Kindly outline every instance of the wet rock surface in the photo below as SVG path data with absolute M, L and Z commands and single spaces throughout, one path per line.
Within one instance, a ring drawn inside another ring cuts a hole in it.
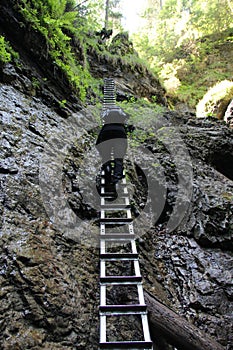
M 0 280 L 1 286 L 1 341 L 1 349 L 95 349 L 98 341 L 98 253 L 96 249 L 89 248 L 63 237 L 62 232 L 55 227 L 48 216 L 41 195 L 41 186 L 39 176 L 39 168 L 40 162 L 46 142 L 59 131 L 65 132 L 61 117 L 57 114 L 50 110 L 37 99 L 27 97 L 11 87 L 1 85 L 1 148 L 0 179 L 1 191 L 0 204 L 1 220 L 0 224 L 1 240 L 0 246 L 1 266 Z
M 13 2 L 4 0 L 2 6 L 3 14 L 0 19 L 0 32 L 7 36 L 22 58 L 18 67 L 8 64 L 0 68 L 0 121 L 1 137 L 0 160 L 0 309 L 0 339 L 1 349 L 43 349 L 47 350 L 98 349 L 99 331 L 98 308 L 99 301 L 98 215 L 98 195 L 95 184 L 97 171 L 101 165 L 94 147 L 98 124 L 89 112 L 75 113 L 81 109 L 80 102 L 70 91 L 67 82 L 58 70 L 54 75 L 54 66 L 46 56 L 45 42 L 40 35 L 20 25 L 21 18 L 14 13 Z M 192 119 L 194 115 L 167 111 L 159 121 L 156 130 L 164 129 L 157 137 L 149 134 L 141 143 L 154 157 L 153 161 L 148 153 L 143 153 L 143 161 L 147 164 L 146 177 L 129 157 L 126 162 L 130 194 L 134 201 L 132 208 L 133 215 L 137 221 L 138 245 L 142 273 L 146 289 L 161 301 L 222 344 L 226 350 L 233 349 L 232 328 L 232 264 L 233 198 L 233 149 L 232 130 L 222 122 L 208 118 L 201 120 Z M 128 64 L 127 60 L 109 59 L 89 48 L 89 62 L 93 76 L 100 78 L 111 75 L 116 81 L 118 100 L 141 97 L 154 98 L 164 106 L 164 92 L 158 80 L 141 66 Z M 118 289 L 109 290 L 108 303 L 133 303 L 135 290 Z M 123 339 L 136 338 L 142 334 L 136 319 L 134 331 L 126 318 L 118 325 L 119 337 Z M 158 190 L 151 208 L 141 214 L 147 203 L 147 180 Z M 126 55 L 134 52 L 128 40 L 121 49 L 116 42 L 112 50 L 121 50 Z M 113 321 L 109 328 L 109 338 L 116 341 L 117 333 Z M 174 349 L 161 340 L 157 350 Z M 113 266 L 113 272 L 126 273 L 127 268 Z M 151 220 L 150 215 L 153 211 L 158 215 L 157 222 Z M 60 101 L 67 100 L 66 108 L 62 107 Z
M 166 150 L 162 154 L 164 170 L 169 167 L 168 174 L 167 195 L 165 209 L 162 214 L 155 230 L 151 230 L 143 237 L 139 248 L 143 260 L 141 264 L 146 281 L 146 289 L 155 295 L 158 295 L 160 300 L 171 306 L 201 329 L 211 335 L 227 349 L 232 349 L 232 275 L 233 261 L 232 257 L 233 209 L 233 199 L 232 194 L 233 187 L 231 161 L 222 167 L 222 160 L 227 159 L 228 155 L 232 155 L 233 148 L 232 131 L 221 123 L 206 119 L 201 122 L 189 119 L 180 123 L 179 118 L 171 114 L 170 121 L 178 126 L 179 130 L 191 156 L 193 178 L 192 183 L 192 194 L 187 202 L 186 213 L 178 227 L 169 233 L 166 228 L 169 216 L 173 216 L 174 200 L 178 198 L 179 190 L 179 182 L 173 179 L 176 172 L 172 166 L 174 159 L 171 152 L 169 156 Z M 156 142 L 148 146 L 155 152 L 161 152 L 161 147 L 155 146 Z M 222 154 L 218 162 L 212 162 L 216 154 Z M 182 216 L 182 207 L 179 212 Z
M 68 141 L 67 132 L 67 121 L 51 110 L 35 97 L 29 98 L 8 85 L 1 85 L 1 148 L 0 175 L 1 195 L 0 199 L 1 265 L 0 281 L 1 285 L 1 349 L 98 349 L 98 310 L 99 298 L 98 275 L 98 249 L 93 243 L 93 237 L 97 242 L 98 228 L 96 221 L 99 212 L 92 200 L 93 179 L 96 169 L 93 165 L 97 156 L 93 149 L 92 155 L 82 167 L 83 151 L 94 147 L 95 134 L 85 132 L 87 116 L 77 124 L 77 132 Z M 165 177 L 159 176 L 160 185 L 167 188 L 165 207 L 155 227 L 148 230 L 138 241 L 141 267 L 146 289 L 167 305 L 212 336 L 228 350 L 232 349 L 231 315 L 232 289 L 232 233 L 233 225 L 232 210 L 233 184 L 230 178 L 218 171 L 212 158 L 215 152 L 221 153 L 223 159 L 226 154 L 232 154 L 232 131 L 220 122 L 211 120 L 195 121 L 169 112 L 166 116 L 169 125 L 175 125 L 191 156 L 193 176 L 192 185 L 192 195 L 188 200 L 190 205 L 182 223 L 170 233 L 166 228 L 179 192 L 176 167 L 174 163 L 173 154 L 165 148 L 166 142 L 152 138 L 145 141 L 146 146 L 156 155 L 164 170 Z M 47 187 L 41 179 L 41 161 L 50 148 L 52 156 L 46 166 L 52 169 L 60 158 L 54 155 L 62 151 L 61 138 L 70 145 L 61 164 L 63 189 L 72 212 L 78 217 L 76 231 L 67 234 L 66 228 L 59 227 L 58 223 L 69 219 L 69 213 L 59 221 L 49 211 L 45 200 L 51 200 L 51 206 L 57 204 L 50 198 L 58 196 L 53 190 L 57 179 L 52 172 L 54 183 L 47 198 L 43 193 L 43 186 Z M 143 178 L 134 178 L 132 163 L 128 163 L 128 174 L 131 181 L 130 190 L 136 197 L 135 217 L 145 204 L 143 189 L 136 191 L 136 184 L 141 182 Z M 109 302 L 132 301 L 128 291 L 110 291 Z M 133 333 L 126 319 L 119 328 L 122 338 L 127 339 Z M 117 335 L 115 329 L 111 324 L 109 336 L 114 340 Z M 135 337 L 141 333 L 136 321 Z M 151 165 L 147 175 L 153 174 Z M 77 175 L 79 168 L 85 173 Z M 75 121 L 81 118 L 77 113 Z

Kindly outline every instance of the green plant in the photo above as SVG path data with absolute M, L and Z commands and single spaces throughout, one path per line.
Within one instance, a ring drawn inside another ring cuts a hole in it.
M 67 0 L 49 0 L 45 1 L 39 0 L 19 0 L 18 4 L 19 10 L 29 25 L 34 29 L 40 32 L 44 37 L 46 39 L 48 52 L 52 59 L 54 64 L 58 66 L 67 78 L 73 88 L 76 89 L 80 99 L 84 101 L 86 96 L 86 92 L 89 86 L 93 85 L 93 79 L 90 74 L 87 66 L 80 64 L 70 44 L 71 39 L 71 35 L 77 36 L 79 35 L 78 30 L 75 26 L 74 22 L 78 19 L 78 11 L 66 11 L 67 5 Z
M 5 40 L 4 36 L 0 36 L 0 63 L 5 63 L 10 62 L 19 58 L 19 56 L 17 52 L 15 52 L 8 42 Z
M 32 80 L 32 85 L 35 89 L 39 88 L 40 84 L 39 80 L 37 78 L 33 77 Z
M 3 36 L 0 36 L 0 62 L 5 63 L 9 62 L 10 60 L 11 62 L 11 55 L 7 50 L 5 39 Z
M 59 105 L 62 109 L 63 108 L 66 106 L 67 101 L 65 99 L 61 101 L 59 101 Z

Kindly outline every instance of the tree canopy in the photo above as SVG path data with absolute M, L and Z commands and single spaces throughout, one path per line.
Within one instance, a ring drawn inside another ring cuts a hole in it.
M 160 77 L 169 95 L 175 95 L 194 106 L 203 95 L 207 87 L 213 85 L 217 82 L 226 79 L 231 79 L 231 70 L 226 71 L 226 62 L 218 55 L 212 58 L 213 65 L 209 64 L 207 59 L 208 55 L 214 55 L 217 50 L 221 50 L 220 45 L 226 42 L 232 42 L 233 30 L 233 0 L 147 0 L 147 6 L 143 16 L 144 20 L 144 24 L 139 33 L 135 33 L 133 38 L 136 48 L 140 55 Z

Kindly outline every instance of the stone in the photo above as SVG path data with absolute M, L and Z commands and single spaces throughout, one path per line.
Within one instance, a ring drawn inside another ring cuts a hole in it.
M 3 66 L 1 74 L 2 77 L 1 78 L 3 83 L 8 84 L 12 83 L 12 82 L 18 78 L 18 75 L 13 64 L 8 63 Z

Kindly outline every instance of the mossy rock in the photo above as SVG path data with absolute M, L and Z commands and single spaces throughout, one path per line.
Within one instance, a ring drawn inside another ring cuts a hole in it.
M 219 119 L 223 119 L 228 105 L 233 98 L 233 82 L 228 80 L 225 80 L 218 83 L 214 86 L 208 90 L 208 91 L 204 96 L 199 102 L 196 108 L 196 116 L 198 117 L 202 117 L 213 116 L 218 118 Z
M 113 37 L 110 47 L 109 45 L 109 50 L 112 54 L 116 54 L 120 56 L 126 56 L 124 55 L 135 54 L 137 57 L 137 54 L 135 50 L 134 51 L 133 43 L 129 40 L 129 36 L 128 33 L 125 32 L 117 34 L 114 38 Z

